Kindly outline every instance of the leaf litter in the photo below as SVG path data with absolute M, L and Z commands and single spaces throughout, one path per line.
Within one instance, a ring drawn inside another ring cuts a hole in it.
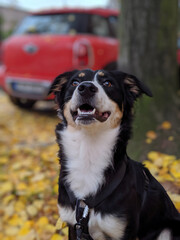
M 19 109 L 11 104 L 6 96 L 1 93 L 0 97 L 0 181 L 1 185 L 0 190 L 0 239 L 5 240 L 68 240 L 68 230 L 66 224 L 62 222 L 58 215 L 57 204 L 59 162 L 57 156 L 58 149 L 55 138 L 54 130 L 58 120 L 54 113 L 46 114 L 36 111 L 27 111 Z M 145 166 L 149 168 L 151 172 L 163 185 L 167 190 L 172 200 L 180 212 L 180 160 L 173 156 L 165 154 L 159 152 L 151 151 L 144 162 Z M 152 142 L 156 137 L 156 133 L 150 130 L 146 135 Z M 166 122 L 161 126 L 167 130 L 171 127 L 170 123 Z

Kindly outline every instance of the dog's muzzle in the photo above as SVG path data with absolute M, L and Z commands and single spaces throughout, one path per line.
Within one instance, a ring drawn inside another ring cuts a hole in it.
M 89 82 L 85 82 L 81 84 L 77 87 L 79 88 L 77 89 L 79 94 L 83 97 L 88 98 L 86 99 L 93 97 L 98 91 L 98 89 L 93 83 Z
M 101 112 L 96 105 L 96 100 L 95 102 L 96 94 L 98 94 L 98 87 L 96 87 L 93 83 L 89 82 L 84 82 L 80 84 L 77 89 L 78 99 L 77 103 L 76 108 L 75 110 L 71 110 L 71 114 L 73 118 L 73 120 L 83 124 L 89 124 L 97 120 L 101 122 L 103 122 L 107 120 L 111 114 L 110 111 Z

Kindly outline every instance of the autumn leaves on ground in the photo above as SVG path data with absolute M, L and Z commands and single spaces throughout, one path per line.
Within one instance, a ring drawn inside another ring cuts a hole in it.
M 27 111 L 22 110 L 12 105 L 4 94 L 0 93 L 0 184 L 0 239 L 5 240 L 63 240 L 67 239 L 67 228 L 62 229 L 59 236 L 59 229 L 62 225 L 58 215 L 57 206 L 57 194 L 58 186 L 57 186 L 59 166 L 58 160 L 56 156 L 58 148 L 55 141 L 54 128 L 58 121 L 56 114 L 51 111 L 47 112 L 42 108 L 45 106 L 39 106 L 39 110 Z M 148 154 L 147 158 L 144 162 L 153 174 L 164 186 L 170 194 L 170 196 L 180 212 L 180 160 L 175 156 L 166 155 L 162 153 L 154 152 L 153 148 Z M 156 135 L 154 131 L 149 131 L 144 144 L 151 144 Z M 172 126 L 167 121 L 161 124 L 165 132 Z

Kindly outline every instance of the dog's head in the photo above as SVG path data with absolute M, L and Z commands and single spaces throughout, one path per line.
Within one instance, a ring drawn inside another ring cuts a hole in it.
M 144 93 L 149 96 L 152 96 L 151 91 L 140 81 L 134 76 L 118 71 L 107 71 L 103 70 L 95 71 L 88 69 L 80 71 L 76 70 L 59 75 L 54 81 L 50 92 L 54 92 L 55 96 L 55 100 L 64 119 L 68 125 L 75 127 L 104 126 L 107 128 L 114 128 L 120 124 L 124 114 L 126 112 L 126 108 L 130 110 L 133 106 L 135 100 Z

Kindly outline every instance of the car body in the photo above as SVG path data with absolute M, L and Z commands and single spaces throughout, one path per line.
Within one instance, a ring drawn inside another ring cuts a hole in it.
M 46 97 L 53 81 L 57 74 L 76 69 L 81 69 L 90 68 L 94 70 L 99 69 L 103 69 L 112 70 L 116 68 L 118 56 L 118 41 L 116 38 L 116 27 L 118 11 L 105 9 L 61 9 L 55 10 L 43 11 L 31 14 L 23 20 L 23 21 L 9 38 L 3 42 L 1 50 L 2 63 L 0 69 L 0 85 L 17 105 L 28 106 L 22 103 L 28 102 L 34 104 L 35 101 L 52 99 L 53 96 Z

